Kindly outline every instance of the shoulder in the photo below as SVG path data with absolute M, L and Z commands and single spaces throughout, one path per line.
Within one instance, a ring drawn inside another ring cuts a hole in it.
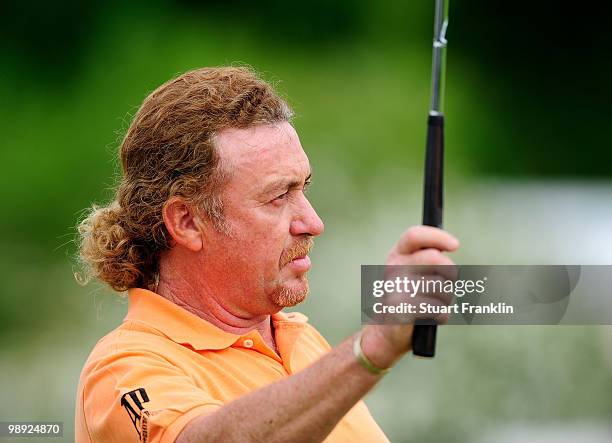
M 190 351 L 145 324 L 130 321 L 125 323 L 98 341 L 87 361 L 80 376 L 75 417 L 77 442 L 96 441 L 172 441 L 169 436 L 176 436 L 189 417 L 193 418 L 197 412 L 210 412 L 223 404 L 194 384 L 193 380 L 180 364 L 181 353 Z
M 161 359 L 165 355 L 171 355 L 177 345 L 170 340 L 158 331 L 142 323 L 134 321 L 124 321 L 121 325 L 100 339 L 93 348 L 84 366 L 84 371 L 90 369 L 103 363 L 107 364 L 113 360 L 122 357 L 132 357 L 134 360 L 140 356 L 154 357 L 156 355 Z
M 124 321 L 121 325 L 100 339 L 89 354 L 81 372 L 79 382 L 79 390 L 86 396 L 93 395 L 97 397 L 109 395 L 120 386 L 121 380 L 132 373 L 136 373 L 140 376 L 152 368 L 173 365 L 168 363 L 168 357 L 173 353 L 167 349 L 172 346 L 172 342 L 156 333 L 149 328 L 136 322 Z

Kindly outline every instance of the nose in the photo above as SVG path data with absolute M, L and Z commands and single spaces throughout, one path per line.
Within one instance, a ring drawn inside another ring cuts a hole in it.
M 295 236 L 304 235 L 317 236 L 323 233 L 324 229 L 324 224 L 307 198 L 303 194 L 296 213 L 296 214 L 290 225 L 290 233 Z

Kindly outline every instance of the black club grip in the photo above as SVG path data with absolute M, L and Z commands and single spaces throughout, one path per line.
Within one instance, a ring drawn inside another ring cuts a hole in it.
M 423 225 L 442 227 L 443 199 L 443 176 L 444 154 L 444 117 L 440 115 L 429 115 L 427 137 L 425 166 L 423 220 Z M 412 337 L 412 346 L 413 354 L 417 356 L 432 358 L 435 354 L 437 326 L 434 321 L 416 322 Z

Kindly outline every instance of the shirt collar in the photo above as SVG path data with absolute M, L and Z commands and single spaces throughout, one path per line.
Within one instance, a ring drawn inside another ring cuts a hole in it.
M 197 350 L 219 350 L 228 348 L 240 341 L 244 337 L 258 332 L 253 331 L 240 335 L 224 331 L 154 292 L 144 289 L 137 288 L 128 290 L 129 298 L 129 309 L 124 321 L 134 321 L 143 323 L 158 331 L 176 343 L 190 346 Z M 307 322 L 307 316 L 296 312 L 288 313 L 279 312 L 271 316 L 275 330 L 275 340 L 282 356 L 283 350 L 289 343 L 294 344 L 298 334 L 305 329 Z

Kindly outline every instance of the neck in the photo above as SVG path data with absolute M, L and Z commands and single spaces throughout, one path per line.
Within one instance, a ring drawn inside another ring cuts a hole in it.
M 237 307 L 227 303 L 226 299 L 218 299 L 215 293 L 209 289 L 200 287 L 196 288 L 184 279 L 165 273 L 160 273 L 160 279 L 156 291 L 160 295 L 179 306 L 224 331 L 238 335 L 243 335 L 253 330 L 257 330 L 265 342 L 271 349 L 276 350 L 270 315 L 252 315 L 241 310 Z

